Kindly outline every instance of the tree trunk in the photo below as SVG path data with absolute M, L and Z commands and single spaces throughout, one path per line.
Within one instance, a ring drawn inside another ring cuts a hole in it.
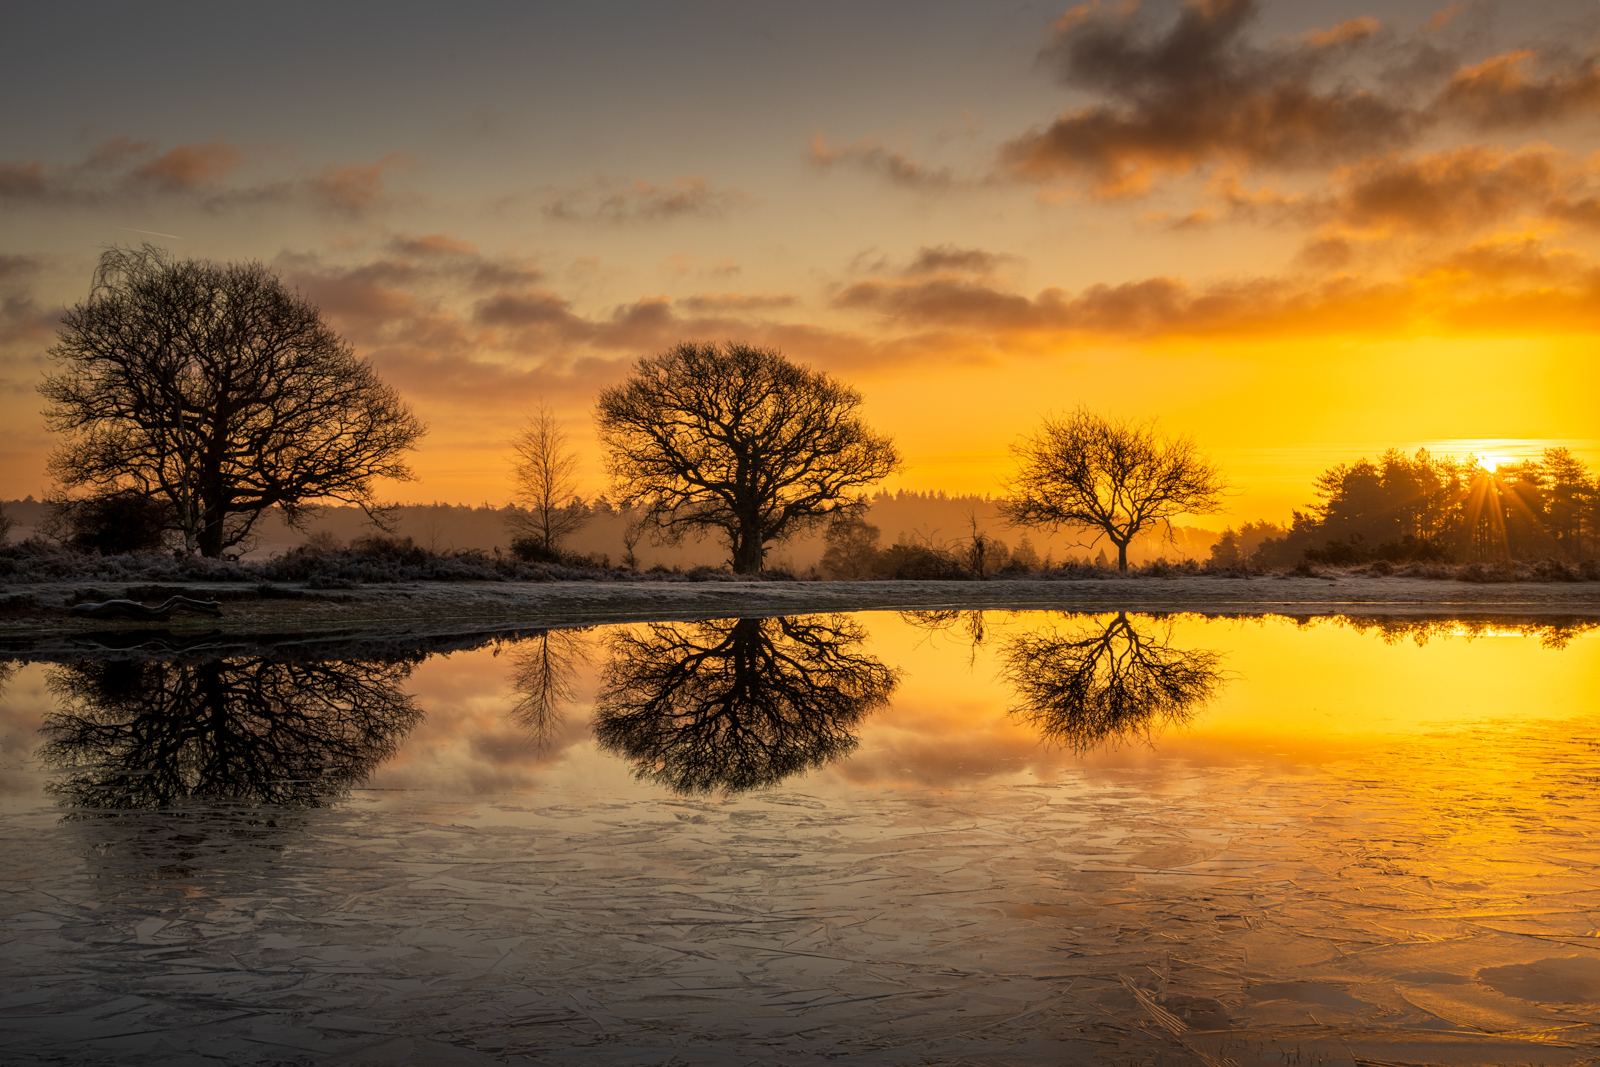
M 1127 559 L 1127 542 L 1118 542 L 1117 545 L 1119 551 L 1118 560 L 1118 566 L 1119 572 L 1126 572 L 1128 568 Z
M 756 574 L 761 573 L 764 555 L 763 547 L 764 539 L 759 531 L 747 525 L 738 531 L 733 549 L 733 571 L 737 574 Z

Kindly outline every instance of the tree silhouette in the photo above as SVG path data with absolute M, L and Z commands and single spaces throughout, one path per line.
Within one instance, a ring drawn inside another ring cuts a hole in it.
M 1012 524 L 1058 529 L 1064 526 L 1091 529 L 1090 547 L 1104 536 L 1118 548 L 1118 570 L 1127 571 L 1127 546 L 1139 533 L 1159 525 L 1169 527 L 1172 519 L 1182 514 L 1203 514 L 1221 510 L 1225 482 L 1217 468 L 1200 455 L 1191 439 L 1163 439 L 1150 424 L 1112 420 L 1082 409 L 1059 419 L 1046 419 L 1041 430 L 1013 448 L 1021 463 L 1000 511 Z
M 559 560 L 561 541 L 587 524 L 591 515 L 576 496 L 578 456 L 570 449 L 568 436 L 547 404 L 542 403 L 513 441 L 515 502 L 527 510 L 509 512 L 506 522 L 513 532 L 521 535 L 512 545 L 519 555 L 550 561 Z
M 1085 626 L 1076 633 L 1027 635 L 1010 639 L 1002 651 L 1003 673 L 1021 699 L 1012 711 L 1041 730 L 1046 738 L 1080 752 L 1136 735 L 1149 739 L 1157 728 L 1188 722 L 1195 708 L 1215 697 L 1224 685 L 1219 653 L 1181 650 L 1171 644 L 1170 622 L 1161 634 L 1143 631 L 1123 612 L 1108 623 Z
M 373 497 L 374 479 L 411 477 L 398 457 L 426 432 L 404 402 L 322 320 L 319 311 L 260 263 L 219 265 L 199 260 L 176 261 L 149 244 L 140 249 L 113 248 L 102 255 L 88 300 L 67 311 L 52 355 L 60 369 L 40 384 L 49 427 L 68 439 L 50 460 L 50 471 L 64 486 L 93 496 L 135 494 L 168 504 L 187 551 L 215 557 L 244 540 L 265 509 L 277 507 L 292 525 L 301 525 L 319 500 L 359 504 L 376 520 L 386 514 Z
M 565 708 L 576 699 L 575 685 L 579 665 L 588 661 L 589 651 L 581 630 L 544 630 L 519 641 L 512 654 L 513 689 L 519 700 L 510 713 L 512 721 L 527 730 L 538 749 L 543 750 L 563 721 Z
M 723 345 L 684 343 L 658 355 L 640 359 L 627 382 L 602 391 L 595 410 L 599 436 L 609 452 L 608 469 L 622 508 L 642 507 L 642 520 L 666 543 L 677 543 L 687 534 L 720 533 L 730 550 L 733 571 L 743 574 L 760 572 L 767 545 L 816 526 L 839 512 L 864 508 L 859 492 L 899 468 L 900 456 L 888 437 L 872 432 L 857 415 L 861 394 L 824 373 L 789 362 L 776 351 L 732 342 Z
M 48 739 L 38 753 L 45 765 L 66 774 L 49 787 L 65 803 L 91 815 L 98 811 L 162 808 L 189 800 L 298 807 L 320 807 L 369 775 L 424 716 L 400 685 L 411 671 L 411 662 L 300 663 L 261 659 L 217 659 L 203 662 L 98 661 L 53 668 L 47 685 L 61 703 L 41 728 Z
M 641 632 L 620 629 L 609 639 L 609 656 L 596 706 L 595 734 L 602 747 L 634 761 L 637 776 L 684 794 L 741 791 L 768 786 L 842 757 L 856 748 L 855 726 L 868 714 L 886 704 L 898 681 L 895 671 L 859 650 L 866 631 L 844 615 L 648 624 Z

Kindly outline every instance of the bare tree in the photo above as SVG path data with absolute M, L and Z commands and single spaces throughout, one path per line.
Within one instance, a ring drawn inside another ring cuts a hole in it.
M 9 535 L 15 524 L 15 520 L 11 516 L 7 515 L 3 503 L 0 503 L 0 544 L 2 544 L 8 539 Z
M 1170 536 L 1171 520 L 1181 514 L 1206 514 L 1221 510 L 1226 484 L 1219 470 L 1199 453 L 1191 438 L 1168 439 L 1157 434 L 1152 423 L 1111 420 L 1081 408 L 1061 419 L 1046 419 L 1041 430 L 1013 448 L 1021 463 L 1000 510 L 1012 524 L 1057 529 L 1065 525 L 1093 530 L 1090 547 L 1104 536 L 1118 548 L 1118 570 L 1127 570 L 1127 546 L 1137 534 L 1161 524 Z
M 826 374 L 790 362 L 774 350 L 730 342 L 722 345 L 683 343 L 659 355 L 639 359 L 630 380 L 602 392 L 595 412 L 600 436 L 609 451 L 608 468 L 623 507 L 642 506 L 643 520 L 664 543 L 679 543 L 685 534 L 720 533 L 730 550 L 735 573 L 759 573 L 768 545 L 820 524 L 839 511 L 865 508 L 860 491 L 900 468 L 900 457 L 889 437 L 872 432 L 857 415 L 861 394 Z
M 561 540 L 580 529 L 589 521 L 589 513 L 576 497 L 578 457 L 568 445 L 568 436 L 561 428 L 552 410 L 542 402 L 536 412 L 529 416 L 526 426 L 513 440 L 514 453 L 515 502 L 527 510 L 510 512 L 507 525 L 533 542 L 542 558 L 552 560 L 559 558 Z
M 68 439 L 50 459 L 49 470 L 64 487 L 98 495 L 133 493 L 171 504 L 187 551 L 215 557 L 244 540 L 265 509 L 278 506 L 292 526 L 301 527 L 321 501 L 357 503 L 382 526 L 391 512 L 373 498 L 374 480 L 412 477 L 399 459 L 426 431 L 395 392 L 323 321 L 317 308 L 259 263 L 219 265 L 199 260 L 176 261 L 149 244 L 139 249 L 112 248 L 102 255 L 88 299 L 66 312 L 52 355 L 60 369 L 41 384 L 48 426 Z
M 821 561 L 822 569 L 835 579 L 859 580 L 871 577 L 875 572 L 881 553 L 878 544 L 880 536 L 880 528 L 867 522 L 859 513 L 844 512 L 835 517 L 824 534 L 825 550 Z
M 580 667 L 588 663 L 589 653 L 584 628 L 536 631 L 520 642 L 513 652 L 512 665 L 513 689 L 519 700 L 510 713 L 512 721 L 527 730 L 538 752 L 546 750 L 563 722 L 565 708 L 576 701 L 576 684 Z
M 1064 634 L 1049 631 L 1012 638 L 1001 652 L 1005 677 L 1014 685 L 1021 702 L 1011 710 L 1041 730 L 1047 738 L 1081 752 L 1131 736 L 1150 738 L 1158 727 L 1188 723 L 1196 708 L 1215 698 L 1227 683 L 1218 652 L 1180 649 L 1173 644 L 1170 620 L 1159 633 L 1141 627 L 1123 612 L 1106 624 L 1088 618 L 1077 632 Z
M 899 680 L 897 672 L 861 650 L 867 632 L 845 615 L 710 620 L 691 623 L 653 623 L 639 629 L 617 628 L 607 640 L 610 656 L 595 703 L 594 734 L 601 748 L 634 760 L 636 776 L 682 793 L 737 792 L 770 786 L 849 754 L 857 747 L 856 728 L 871 713 L 886 706 Z
M 91 660 L 55 668 L 46 678 L 60 705 L 41 725 L 47 740 L 37 754 L 47 767 L 62 773 L 46 788 L 79 811 L 68 818 L 101 818 L 107 810 L 167 807 L 196 798 L 300 807 L 322 807 L 374 772 L 425 716 L 403 685 L 413 668 L 410 661 L 289 662 L 268 658 L 184 659 L 140 662 Z

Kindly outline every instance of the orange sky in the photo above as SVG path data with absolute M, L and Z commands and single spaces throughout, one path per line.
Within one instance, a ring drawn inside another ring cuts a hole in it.
M 891 486 L 998 493 L 1012 442 L 1044 415 L 1081 404 L 1193 435 L 1235 481 L 1232 511 L 1205 524 L 1287 517 L 1322 468 L 1394 445 L 1521 456 L 1563 444 L 1600 466 L 1600 325 L 1599 7 L 1571 2 L 1357 5 L 1203 0 L 995 14 L 985 5 L 686 6 L 673 16 L 619 4 L 579 15 L 489 4 L 471 21 L 436 13 L 383 21 L 353 4 L 309 42 L 257 14 L 221 15 L 211 23 L 107 20 L 86 38 L 72 38 L 49 10 L 29 13 L 0 46 L 0 92 L 26 103 L 0 118 L 0 497 L 48 491 L 36 385 L 61 307 L 84 298 L 95 255 L 108 243 L 152 240 L 180 255 L 267 261 L 310 296 L 431 424 L 402 501 L 503 502 L 509 495 L 506 442 L 524 412 L 547 400 L 571 428 L 591 494 L 605 489 L 587 416 L 595 394 L 637 359 L 683 339 L 738 338 L 775 345 L 862 388 L 870 421 L 897 437 L 909 465 Z M 149 47 L 186 57 L 150 77 Z

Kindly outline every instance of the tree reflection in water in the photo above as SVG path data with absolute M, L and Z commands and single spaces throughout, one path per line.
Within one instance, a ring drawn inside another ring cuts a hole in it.
M 549 747 L 552 737 L 563 722 L 565 708 L 576 701 L 576 683 L 579 667 L 589 661 L 589 649 L 584 634 L 586 628 L 541 631 L 519 641 L 512 655 L 512 687 L 518 698 L 510 713 L 511 720 L 528 731 L 536 749 L 542 751 Z
M 976 666 L 978 653 L 987 638 L 987 630 L 984 617 L 985 612 L 981 610 L 944 609 L 938 610 L 903 611 L 899 613 L 901 619 L 912 626 L 925 631 L 931 635 L 956 635 L 967 642 L 969 649 L 969 666 Z
M 340 795 L 391 756 L 423 714 L 401 687 L 413 667 L 411 662 L 338 662 L 302 663 L 263 659 L 219 659 L 206 662 L 89 662 L 53 668 L 47 683 L 61 705 L 45 719 L 40 758 L 49 769 L 66 772 L 48 788 L 83 817 L 106 811 L 163 808 L 189 800 L 298 807 L 317 807 Z
M 1190 721 L 1196 708 L 1218 695 L 1225 682 L 1219 653 L 1173 647 L 1170 622 L 1159 632 L 1142 630 L 1122 612 L 1112 622 L 1086 627 L 1073 634 L 1034 634 L 1009 639 L 1002 652 L 1003 672 L 1021 699 L 1013 711 L 1041 730 L 1047 739 L 1080 752 L 1135 736 L 1150 740 L 1158 729 Z
M 773 785 L 790 776 L 823 765 L 853 751 L 858 742 L 853 730 L 867 714 L 885 705 L 898 682 L 897 672 L 859 650 L 867 631 L 842 614 L 782 618 L 721 620 L 684 624 L 651 624 L 639 630 L 618 630 L 608 641 L 609 655 L 596 705 L 595 734 L 602 746 L 635 762 L 637 776 L 684 794 L 746 790 Z

